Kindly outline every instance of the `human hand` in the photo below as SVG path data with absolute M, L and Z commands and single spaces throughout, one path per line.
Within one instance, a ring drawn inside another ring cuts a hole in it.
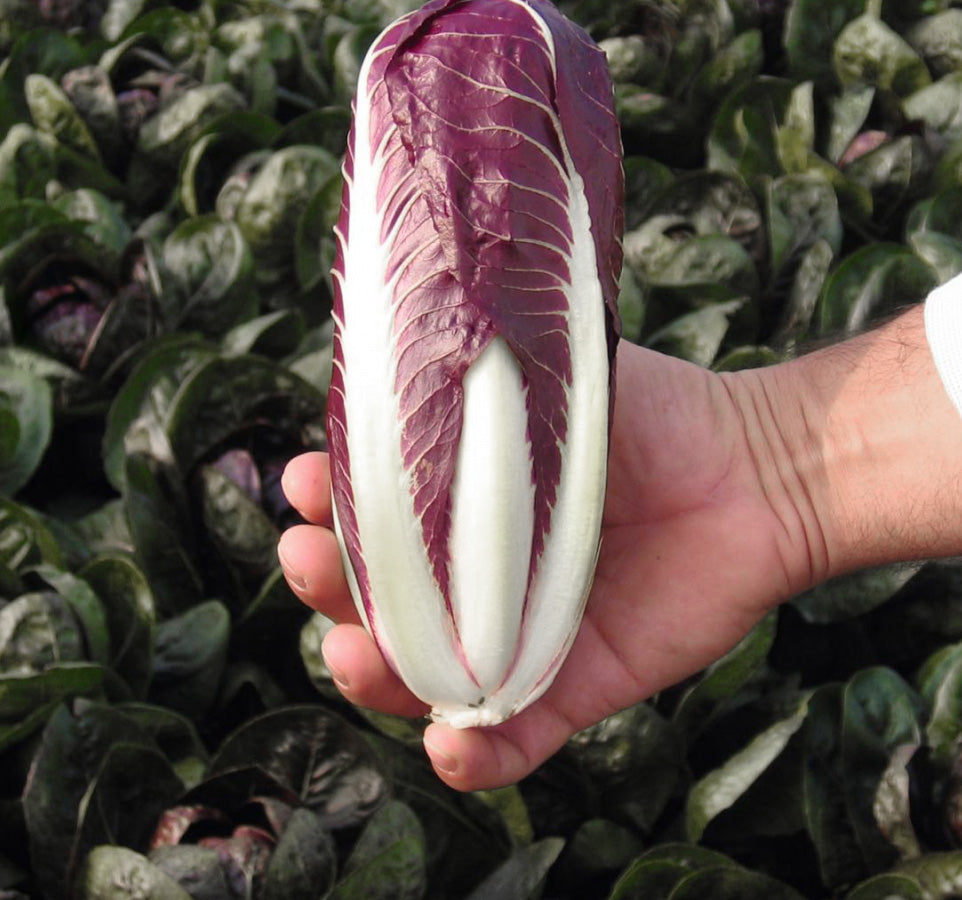
M 619 351 L 607 494 L 600 557 L 582 627 L 561 670 L 545 695 L 525 711 L 495 727 L 459 731 L 434 722 L 424 732 L 425 747 L 439 776 L 454 788 L 477 789 L 513 783 L 529 773 L 577 731 L 698 671 L 729 649 L 775 604 L 816 580 L 807 543 L 806 515 L 783 485 L 766 481 L 765 438 L 752 423 L 750 391 L 740 389 L 737 377 L 722 377 L 692 365 L 623 343 Z M 280 545 L 281 562 L 291 587 L 304 602 L 340 623 L 324 641 L 323 654 L 343 694 L 356 704 L 407 716 L 425 715 L 428 707 L 408 692 L 387 665 L 360 622 L 349 593 L 331 523 L 330 482 L 327 454 L 311 453 L 292 460 L 282 482 L 290 500 L 309 523 L 286 531 Z

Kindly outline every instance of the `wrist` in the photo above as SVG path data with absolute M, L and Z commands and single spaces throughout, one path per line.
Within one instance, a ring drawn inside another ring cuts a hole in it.
M 769 481 L 789 486 L 781 489 L 806 524 L 799 567 L 812 583 L 859 568 L 896 561 L 962 554 L 962 419 L 945 391 L 926 339 L 921 304 L 868 333 L 755 374 L 774 420 L 766 429 L 783 443 L 783 456 Z

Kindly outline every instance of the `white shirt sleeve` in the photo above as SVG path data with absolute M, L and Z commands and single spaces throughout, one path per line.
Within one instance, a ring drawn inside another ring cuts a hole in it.
M 949 397 L 962 416 L 962 275 L 958 275 L 931 292 L 925 301 L 924 318 L 926 337 L 938 371 Z

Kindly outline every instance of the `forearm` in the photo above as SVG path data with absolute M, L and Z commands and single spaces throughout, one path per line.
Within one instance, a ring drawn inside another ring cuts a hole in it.
M 902 560 L 962 555 L 962 417 L 952 403 L 939 376 L 925 334 L 921 304 L 868 333 L 750 376 L 757 382 L 749 390 L 764 393 L 775 421 L 768 425 L 787 451 L 778 465 L 780 472 L 768 477 L 786 486 L 806 526 L 807 558 L 796 563 L 811 570 L 804 580 L 815 581 L 862 567 Z

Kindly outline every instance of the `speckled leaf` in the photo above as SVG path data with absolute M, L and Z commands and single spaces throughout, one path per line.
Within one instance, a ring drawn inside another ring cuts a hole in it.
M 863 246 L 844 260 L 827 281 L 820 303 L 818 319 L 819 333 L 823 335 L 860 330 L 871 319 L 894 309 L 922 299 L 937 285 L 934 272 L 905 247 L 900 245 L 881 242 Z
M 27 484 L 44 456 L 51 438 L 53 422 L 53 395 L 46 381 L 23 370 L 0 365 L 0 428 L 4 432 L 0 442 L 0 492 L 13 496 Z
M 564 847 L 563 839 L 550 836 L 516 852 L 490 875 L 469 895 L 468 900 L 533 900 L 540 895 L 541 886 Z
M 910 876 L 896 873 L 885 873 L 871 878 L 861 883 L 845 895 L 845 900 L 926 900 L 919 882 Z
M 79 571 L 80 577 L 87 581 L 100 598 L 107 614 L 107 624 L 110 636 L 110 667 L 126 681 L 135 696 L 141 697 L 145 695 L 151 675 L 155 621 L 156 616 L 154 599 L 150 584 L 144 572 L 126 556 L 100 556 Z
M 210 774 L 215 775 L 246 765 L 256 764 L 288 789 L 319 816 L 326 827 L 342 827 L 363 821 L 384 799 L 387 786 L 372 753 L 358 732 L 340 717 L 319 707 L 304 707 L 279 709 L 254 718 L 226 739 L 211 761 Z
M 412 811 L 400 801 L 389 801 L 370 818 L 346 862 L 342 876 L 330 894 L 330 900 L 395 900 L 417 900 L 426 896 L 427 880 L 425 838 L 419 821 Z
M 100 161 L 99 149 L 88 127 L 60 86 L 46 76 L 39 74 L 30 74 L 25 81 L 25 94 L 34 123 L 38 129 L 49 134 L 65 145 L 95 160 Z
M 212 600 L 193 607 L 177 617 L 164 620 L 157 626 L 149 696 L 152 702 L 177 711 L 196 720 L 200 720 L 215 700 L 226 661 L 230 631 L 230 615 L 222 603 Z
M 275 429 L 298 428 L 317 419 L 318 411 L 322 409 L 322 396 L 314 387 L 275 363 L 258 355 L 211 359 L 191 372 L 180 388 L 169 411 L 167 429 L 175 458 L 184 472 L 189 472 L 199 459 L 232 434 L 239 433 L 260 422 L 270 422 Z
M 843 85 L 864 83 L 893 91 L 901 96 L 906 96 L 932 82 L 924 63 L 908 43 L 872 12 L 867 12 L 846 25 L 839 34 L 834 45 L 833 61 L 836 74 Z
M 46 896 L 70 896 L 67 889 L 83 860 L 73 854 L 80 805 L 110 748 L 116 744 L 134 745 L 151 750 L 155 749 L 150 738 L 123 714 L 105 705 L 76 700 L 69 705 L 60 705 L 47 723 L 35 761 L 33 775 L 25 789 L 23 803 L 32 857 L 39 883 Z
M 337 865 L 335 845 L 329 833 L 323 826 L 318 816 L 310 810 L 302 808 L 294 811 L 282 833 L 269 863 L 262 890 L 263 900 L 315 900 L 320 896 L 326 896 L 334 882 Z
M 671 893 L 671 900 L 803 900 L 802 895 L 786 884 L 769 875 L 743 868 L 722 867 L 717 869 L 701 869 L 685 877 Z
M 690 791 L 687 799 L 686 818 L 686 828 L 688 839 L 697 841 L 714 818 L 736 802 L 780 755 L 793 735 L 803 726 L 807 712 L 807 702 L 803 702 L 794 714 L 775 723 L 760 733 L 745 747 L 728 760 L 723 766 L 710 772 L 698 781 Z
M 125 848 L 113 846 L 102 846 L 94 849 L 90 854 L 79 882 L 78 893 L 80 900 L 142 900 L 146 896 L 153 900 L 192 900 L 191 896 L 170 877 L 140 854 Z

